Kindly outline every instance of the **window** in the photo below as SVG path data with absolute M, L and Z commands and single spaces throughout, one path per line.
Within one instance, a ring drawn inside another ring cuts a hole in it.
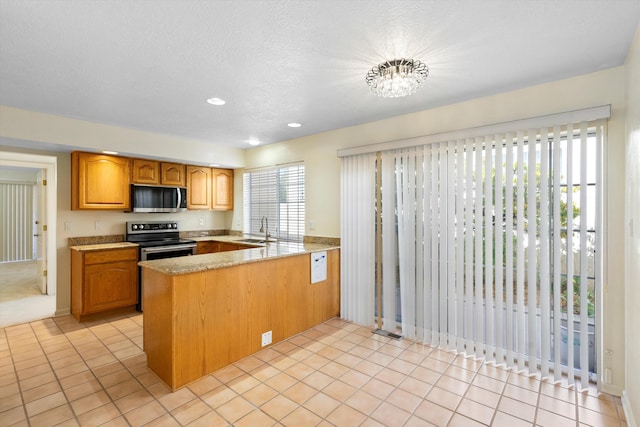
M 267 230 L 260 232 L 264 217 L 268 223 L 268 230 L 272 238 L 301 242 L 304 234 L 305 214 L 305 169 L 303 164 L 292 164 L 274 168 L 245 172 L 243 177 L 244 187 L 244 232 L 250 234 L 262 234 Z
M 381 151 L 376 161 L 369 153 L 343 157 L 343 193 L 355 201 L 352 205 L 343 201 L 342 218 L 356 218 L 344 228 L 341 255 L 341 291 L 349 305 L 343 305 L 346 320 L 362 313 L 379 315 L 378 327 L 414 339 L 504 365 L 559 380 L 565 372 L 570 385 L 579 377 L 583 387 L 597 378 L 595 326 L 602 286 L 602 148 L 606 122 L 596 120 L 479 135 Z M 360 298 L 348 298 L 369 284 L 376 290 Z M 374 236 L 380 240 L 378 254 L 366 252 Z M 375 311 L 362 306 L 376 302 Z M 376 217 L 376 225 L 362 217 Z

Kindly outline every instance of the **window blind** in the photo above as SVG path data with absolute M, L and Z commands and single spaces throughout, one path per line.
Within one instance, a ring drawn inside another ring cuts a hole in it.
M 571 385 L 578 376 L 584 388 L 596 372 L 596 306 L 601 290 L 602 255 L 600 233 L 602 229 L 602 149 L 605 121 L 595 120 L 552 126 L 532 127 L 385 151 L 381 153 L 381 162 L 371 174 L 382 173 L 382 293 L 384 329 L 394 331 L 398 326 L 405 337 L 472 355 L 478 358 L 559 380 L 565 372 Z M 359 199 L 343 200 L 343 216 L 356 215 L 357 221 L 342 220 L 343 245 L 372 245 L 366 240 L 351 242 L 367 215 L 374 217 L 375 198 L 363 207 L 357 204 Z M 369 282 L 358 259 L 344 259 L 342 264 L 345 293 L 353 286 L 361 288 Z M 346 181 L 343 173 L 343 194 L 355 195 L 376 184 L 361 178 Z
M 244 232 L 250 234 L 263 234 L 262 227 L 267 225 L 271 237 L 283 240 L 296 241 L 302 241 L 305 229 L 305 169 L 303 164 L 292 164 L 275 168 L 245 172 L 243 177 L 244 211 Z

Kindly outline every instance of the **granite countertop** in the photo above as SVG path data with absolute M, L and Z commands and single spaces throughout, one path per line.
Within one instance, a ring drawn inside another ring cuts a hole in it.
M 114 242 L 112 243 L 89 244 L 83 245 L 79 245 L 69 246 L 70 249 L 78 251 L 94 251 L 116 249 L 121 249 L 134 247 L 135 248 L 139 246 L 138 244 L 126 242 Z
M 326 244 L 312 243 L 273 242 L 268 244 L 261 244 L 260 247 L 240 250 L 198 255 L 139 262 L 138 265 L 168 275 L 178 275 L 204 271 L 271 259 L 339 248 L 339 246 Z M 196 241 L 211 240 L 242 243 L 243 236 L 207 236 L 191 238 Z M 250 244 L 256 246 L 260 244 Z

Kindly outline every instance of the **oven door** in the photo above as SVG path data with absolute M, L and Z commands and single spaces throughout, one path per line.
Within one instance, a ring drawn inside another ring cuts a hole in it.
M 194 255 L 196 254 L 196 244 L 180 244 L 178 245 L 152 247 L 142 247 L 140 251 L 140 260 L 142 261 L 153 260 Z
M 140 261 L 156 260 L 177 257 L 195 255 L 196 253 L 196 244 L 190 243 L 192 244 L 183 244 L 166 246 L 148 247 L 140 247 Z M 143 310 L 143 285 L 142 270 L 139 266 L 139 302 L 137 309 L 142 312 Z

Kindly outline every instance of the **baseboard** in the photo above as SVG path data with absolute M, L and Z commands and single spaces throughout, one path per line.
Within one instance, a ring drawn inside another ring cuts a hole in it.
M 621 399 L 624 412 L 626 419 L 627 425 L 630 427 L 639 427 L 634 417 L 634 413 L 632 411 L 631 403 L 629 402 L 628 395 L 625 390 L 623 390 Z
M 66 309 L 58 310 L 54 313 L 54 317 L 58 317 L 62 316 L 69 315 L 71 314 L 69 308 Z

